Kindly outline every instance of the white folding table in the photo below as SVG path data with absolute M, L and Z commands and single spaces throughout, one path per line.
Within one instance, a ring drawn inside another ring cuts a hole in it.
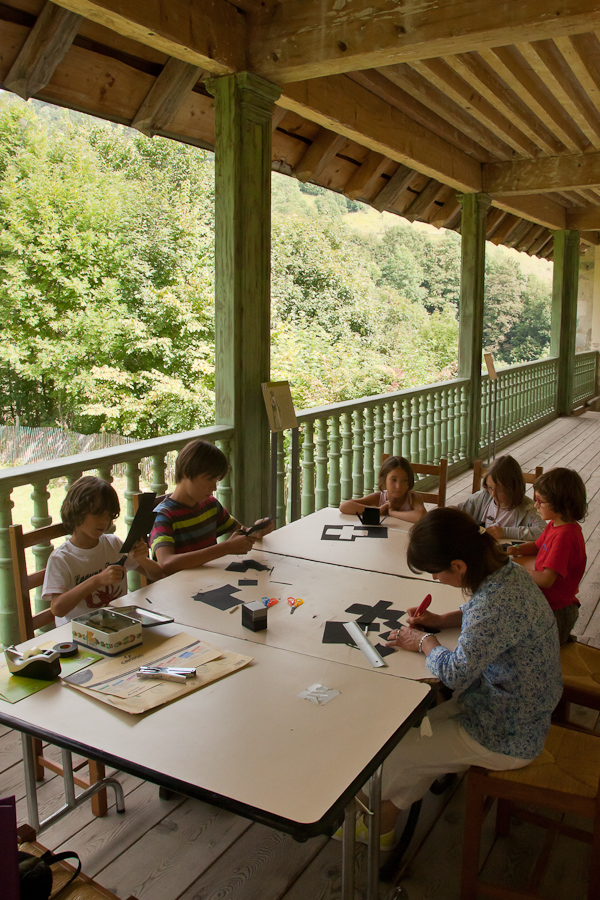
M 355 793 L 378 768 L 409 727 L 421 717 L 427 705 L 430 688 L 419 683 L 315 657 L 172 624 L 160 627 L 165 636 L 183 631 L 226 650 L 255 657 L 253 663 L 233 674 L 148 714 L 133 716 L 111 707 L 59 682 L 17 703 L 0 702 L 0 723 L 174 790 L 198 798 L 302 838 L 332 831 L 347 807 L 347 822 L 353 814 Z M 315 682 L 340 690 L 340 694 L 322 707 L 297 696 Z M 349 837 L 344 842 L 344 899 L 353 897 L 353 830 L 345 829 Z M 378 872 L 378 852 L 370 848 L 370 896 L 375 897 Z M 69 639 L 70 628 L 67 624 L 44 637 L 56 642 Z M 373 839 L 378 841 L 378 827 L 373 827 Z
M 411 524 L 389 517 L 384 520 L 382 526 L 363 526 L 357 516 L 341 514 L 337 508 L 324 508 L 276 530 L 255 544 L 256 548 L 268 552 L 386 574 L 414 578 L 431 582 L 432 578 L 428 573 L 416 574 L 409 569 L 406 559 Z
M 370 664 L 359 650 L 344 643 L 322 643 L 327 621 L 341 622 L 359 618 L 361 606 L 367 613 L 379 604 L 381 615 L 374 621 L 382 634 L 388 631 L 386 609 L 404 611 L 419 604 L 428 592 L 432 595 L 432 611 L 443 613 L 457 609 L 461 594 L 456 589 L 438 583 L 387 575 L 259 551 L 253 551 L 246 556 L 221 558 L 200 568 L 184 570 L 121 598 L 117 605 L 136 604 L 152 612 L 159 611 L 172 616 L 177 623 L 201 628 L 249 641 L 369 669 Z M 422 654 L 399 650 L 385 657 L 386 673 L 414 679 L 432 678 Z M 267 630 L 254 632 L 242 626 L 241 607 L 243 603 L 260 600 L 265 597 L 278 599 L 278 603 L 269 609 Z M 235 589 L 231 596 L 238 606 L 223 610 L 193 597 L 225 587 Z M 438 635 L 439 642 L 450 649 L 455 649 L 460 632 L 459 628 L 445 630 Z M 227 565 L 255 561 L 269 566 L 268 572 L 249 569 L 244 573 L 228 570 Z M 287 600 L 291 596 L 304 602 L 291 614 Z M 373 645 L 380 641 L 377 630 L 370 630 L 369 639 Z M 239 585 L 240 581 L 257 581 L 256 585 Z M 345 612 L 352 607 L 358 610 L 354 613 Z

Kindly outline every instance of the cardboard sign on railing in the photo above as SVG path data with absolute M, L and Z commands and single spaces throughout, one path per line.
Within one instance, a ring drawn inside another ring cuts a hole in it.
M 277 432 L 298 427 L 296 416 L 291 395 L 289 382 L 285 381 L 262 383 L 262 389 L 271 432 Z

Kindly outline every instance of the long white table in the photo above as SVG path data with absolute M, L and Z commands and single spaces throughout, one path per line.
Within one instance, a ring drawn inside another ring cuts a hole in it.
M 226 557 L 196 569 L 185 570 L 121 598 L 119 605 L 135 605 L 171 615 L 177 623 L 193 626 L 255 643 L 301 653 L 363 668 L 370 668 L 370 664 L 359 650 L 344 643 L 323 643 L 322 639 L 327 621 L 343 622 L 358 618 L 362 612 L 349 613 L 345 611 L 357 603 L 367 612 L 380 604 L 380 614 L 376 621 L 382 634 L 390 630 L 385 624 L 389 615 L 383 607 L 387 603 L 390 610 L 405 610 L 420 603 L 428 592 L 432 595 L 432 611 L 443 613 L 457 609 L 461 598 L 457 589 L 437 583 L 386 575 L 253 550 L 244 557 Z M 381 672 L 413 679 L 431 678 L 422 654 L 399 650 L 385 657 L 387 668 Z M 279 602 L 268 610 L 268 629 L 254 632 L 242 626 L 241 607 L 243 603 L 259 600 L 264 596 L 277 598 Z M 199 600 L 191 599 L 195 595 L 225 587 L 236 588 L 231 601 L 236 600 L 237 608 L 223 610 Z M 229 563 L 253 560 L 272 567 L 272 571 L 258 572 L 252 569 L 242 573 L 226 570 Z M 438 634 L 439 642 L 452 650 L 456 647 L 459 629 L 449 629 Z M 292 613 L 286 599 L 291 596 L 303 599 L 303 604 Z M 373 645 L 380 641 L 377 630 L 370 630 L 369 639 Z M 239 581 L 257 581 L 256 585 L 238 585 Z
M 256 544 L 256 548 L 268 552 L 379 573 L 414 578 L 431 582 L 431 574 L 415 574 L 408 568 L 406 557 L 411 524 L 389 517 L 382 523 L 387 530 L 387 536 L 360 536 L 370 533 L 375 535 L 384 533 L 380 529 L 363 527 L 357 516 L 345 515 L 335 508 L 325 508 L 300 519 L 268 535 Z
M 331 831 L 356 793 L 426 707 L 430 688 L 414 681 L 383 677 L 377 672 L 259 644 L 252 644 L 221 634 L 175 625 L 160 626 L 162 634 L 169 635 L 183 631 L 232 652 L 254 656 L 253 664 L 151 713 L 135 717 L 95 700 L 60 682 L 13 705 L 0 700 L 0 723 L 172 789 L 209 802 L 302 838 Z M 340 695 L 321 707 L 296 695 L 316 682 L 340 690 Z M 46 640 L 63 641 L 70 637 L 70 625 L 44 635 Z M 352 897 L 352 884 L 346 883 L 344 897 Z M 349 863 L 344 868 L 351 882 Z

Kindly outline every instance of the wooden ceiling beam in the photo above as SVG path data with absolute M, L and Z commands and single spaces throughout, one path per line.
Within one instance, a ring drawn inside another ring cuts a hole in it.
M 252 71 L 280 84 L 420 59 L 469 51 L 485 47 L 509 45 L 517 40 L 526 41 L 588 31 L 600 24 L 600 8 L 596 0 L 558 0 L 550 6 L 543 0 L 525 0 L 517 4 L 491 3 L 487 0 L 405 0 L 353 0 L 352 4 L 338 0 L 288 0 L 260 13 L 249 13 L 249 60 Z
M 411 117 L 482 162 L 493 161 L 494 158 L 508 160 L 514 157 L 512 148 L 484 126 L 460 105 L 455 103 L 437 86 L 411 66 L 404 64 L 363 72 L 352 73 L 349 77 L 370 88 L 379 96 L 383 97 Z
M 187 95 L 202 76 L 204 70 L 194 65 L 170 58 L 155 82 L 133 120 L 130 126 L 151 137 L 156 133 L 165 130 L 172 121 Z
M 244 15 L 226 0 L 171 0 L 167 3 L 156 0 L 147 0 L 143 4 L 136 0 L 59 0 L 59 5 L 124 36 L 161 51 L 167 55 L 203 68 L 212 74 L 221 75 L 246 69 L 246 20 Z
M 570 190 L 600 186 L 600 152 L 596 152 L 575 156 L 541 158 L 534 161 L 520 160 L 510 163 L 492 163 L 483 165 L 483 190 L 493 196 L 497 194 L 510 195 L 529 194 L 539 192 Z
M 476 116 L 480 124 L 495 135 L 497 140 L 501 141 L 520 156 L 536 157 L 539 152 L 538 146 L 525 135 L 516 125 L 513 117 L 509 118 L 479 93 L 476 87 L 463 74 L 458 57 L 449 57 L 445 59 L 425 60 L 415 64 L 415 68 L 427 78 L 435 83 L 441 91 L 453 101 Z
M 481 190 L 481 167 L 479 163 L 429 130 L 423 127 L 383 100 L 344 76 L 333 76 L 285 86 L 277 104 L 297 113 L 370 149 L 439 181 L 450 185 L 456 189 L 471 192 Z
M 567 211 L 565 228 L 572 230 L 585 231 L 591 231 L 600 230 L 600 208 L 588 208 L 586 209 L 575 209 Z
M 600 117 L 597 111 L 587 99 L 584 92 L 555 44 L 551 41 L 537 40 L 527 44 L 518 43 L 516 47 L 554 95 L 556 99 L 594 148 L 600 149 Z
M 402 216 L 412 222 L 417 220 L 428 221 L 427 215 L 434 204 L 443 187 L 440 183 L 434 180 L 430 180 L 426 186 L 412 202 L 402 211 Z
M 486 220 L 486 240 L 491 240 L 495 232 L 508 215 L 507 212 L 497 208 L 492 207 L 489 211 Z
M 566 209 L 543 195 L 530 195 L 517 196 L 493 196 L 493 202 L 494 206 L 535 223 L 540 224 L 552 229 L 557 230 L 566 228 Z
M 437 198 L 444 201 L 441 205 L 433 210 L 428 219 L 429 224 L 439 228 L 448 226 L 448 223 L 452 221 L 456 214 L 461 212 L 461 203 L 455 191 L 450 188 L 446 187 L 444 193 Z
M 591 144 L 582 131 L 567 114 L 545 82 L 515 47 L 497 47 L 490 50 L 480 50 L 480 55 L 490 66 L 513 90 L 564 146 L 570 153 L 580 153 L 592 149 Z M 561 148 L 554 156 L 566 152 Z
M 544 232 L 529 248 L 528 252 L 532 255 L 537 255 L 540 251 L 548 242 L 552 237 L 548 232 Z
M 386 211 L 392 207 L 403 192 L 410 184 L 415 176 L 414 170 L 401 164 L 396 171 L 372 202 L 371 205 L 380 212 Z
M 537 147 L 545 153 L 557 155 L 565 150 L 564 146 L 556 137 L 551 129 L 546 126 L 545 122 L 538 119 L 520 97 L 520 93 L 514 91 L 478 52 L 469 54 L 460 54 L 448 60 L 492 107 L 502 113 L 509 122 L 513 123 L 525 137 L 533 149 L 532 156 L 538 155 Z
M 381 154 L 374 152 L 369 152 L 344 189 L 344 195 L 350 199 L 361 199 L 365 200 L 370 197 L 377 183 L 388 164 L 388 159 Z
M 48 0 L 41 11 L 23 46 L 4 80 L 4 87 L 26 100 L 33 96 L 48 84 L 55 70 L 71 46 L 82 21 L 82 16 L 59 7 Z
M 332 161 L 338 151 L 348 141 L 345 137 L 323 128 L 294 168 L 293 172 L 295 177 L 303 183 L 319 177 L 328 163 Z

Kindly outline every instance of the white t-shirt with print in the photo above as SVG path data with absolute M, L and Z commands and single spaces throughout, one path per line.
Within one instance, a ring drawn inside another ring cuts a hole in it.
M 122 540 L 113 534 L 102 534 L 95 548 L 87 549 L 78 548 L 69 540 L 54 550 L 48 561 L 42 591 L 44 599 L 50 600 L 52 595 L 64 593 L 102 571 L 109 565 L 116 564 L 122 555 L 120 551 Z M 101 586 L 98 590 L 91 592 L 69 613 L 63 617 L 56 617 L 56 626 L 67 623 L 72 619 L 108 605 L 111 601 L 127 593 L 126 577 L 119 583 Z M 136 564 L 127 559 L 125 565 L 125 569 L 137 568 Z

